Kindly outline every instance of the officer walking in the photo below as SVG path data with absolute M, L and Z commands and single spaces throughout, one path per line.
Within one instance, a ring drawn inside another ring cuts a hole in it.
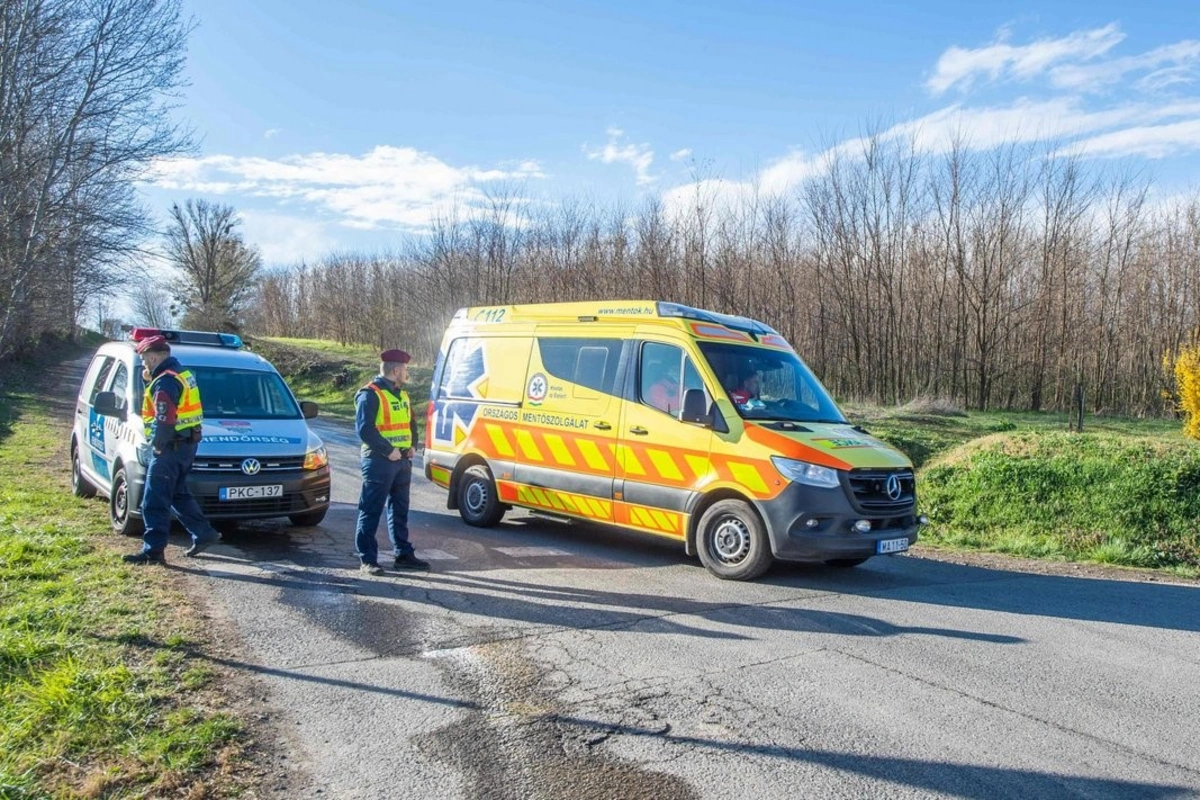
M 192 546 L 183 554 L 192 558 L 222 538 L 204 516 L 187 485 L 187 476 L 192 466 L 200 439 L 203 416 L 200 395 L 195 376 L 170 354 L 170 348 L 164 336 L 153 336 L 140 342 L 136 349 L 148 374 L 141 412 L 150 452 L 141 507 L 145 527 L 142 552 L 123 556 L 124 561 L 135 564 L 164 563 L 172 510 L 192 537 Z
M 356 430 L 362 442 L 361 455 L 362 482 L 356 529 L 356 547 L 361 564 L 360 571 L 375 576 L 385 571 L 379 566 L 376 530 L 386 503 L 389 536 L 393 549 L 395 570 L 428 570 L 430 565 L 417 557 L 409 540 L 408 516 L 412 475 L 413 438 L 410 397 L 402 388 L 407 378 L 408 353 L 395 349 L 381 353 L 380 374 L 356 393 Z

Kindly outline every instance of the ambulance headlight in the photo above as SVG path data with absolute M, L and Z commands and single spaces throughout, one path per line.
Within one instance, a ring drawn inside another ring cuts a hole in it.
M 317 447 L 306 452 L 303 468 L 306 470 L 314 470 L 326 466 L 328 463 L 327 449 L 323 446 Z
M 824 488 L 835 488 L 839 486 L 839 479 L 837 470 L 803 461 L 772 456 L 771 461 L 780 473 L 791 481 L 807 485 Z

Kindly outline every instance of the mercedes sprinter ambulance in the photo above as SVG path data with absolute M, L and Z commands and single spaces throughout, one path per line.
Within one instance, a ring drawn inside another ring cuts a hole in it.
M 913 467 L 907 456 L 848 422 L 832 398 L 785 339 L 764 323 L 666 302 L 604 301 L 459 309 L 446 331 L 435 367 L 426 430 L 425 473 L 430 480 L 449 491 L 448 503 L 470 526 L 493 527 L 512 506 L 555 517 L 608 523 L 677 540 L 719 578 L 745 581 L 761 575 L 774 560 L 823 562 L 837 567 L 855 567 L 873 556 L 904 552 L 916 541 L 924 518 L 918 515 Z

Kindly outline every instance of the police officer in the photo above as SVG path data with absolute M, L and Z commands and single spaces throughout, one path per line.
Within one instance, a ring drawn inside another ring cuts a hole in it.
M 142 340 L 136 349 L 144 364 L 144 376 L 149 373 L 141 411 L 150 452 L 141 507 L 145 528 L 142 552 L 123 556 L 125 562 L 137 564 L 163 563 L 173 511 L 191 536 L 193 545 L 184 554 L 192 558 L 222 538 L 204 516 L 187 485 L 187 476 L 192 466 L 200 439 L 203 416 L 200 395 L 194 374 L 185 368 L 172 356 L 166 339 L 159 335 Z
M 408 394 L 402 388 L 407 378 L 408 353 L 395 349 L 381 353 L 380 374 L 356 393 L 356 430 L 362 442 L 361 453 L 362 482 L 356 529 L 356 546 L 362 572 L 373 575 L 383 574 L 383 569 L 379 566 L 376 530 L 381 514 L 386 504 L 389 536 L 393 549 L 395 569 L 428 570 L 430 565 L 417 557 L 409 540 L 408 517 L 412 474 L 413 438 L 411 406 Z

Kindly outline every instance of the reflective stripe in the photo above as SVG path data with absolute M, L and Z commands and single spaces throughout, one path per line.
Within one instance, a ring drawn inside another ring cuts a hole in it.
M 202 425 L 203 413 L 198 385 L 193 373 L 186 369 L 178 373 L 171 370 L 166 370 L 151 381 L 144 391 L 141 414 L 144 425 L 144 433 L 147 439 L 151 439 L 153 423 L 156 415 L 151 390 L 163 376 L 170 375 L 179 381 L 183 390 L 176 411 L 175 432 L 180 433 Z
M 397 449 L 406 449 L 412 446 L 412 438 L 410 405 L 407 393 L 402 390 L 398 397 L 389 391 L 379 387 L 372 382 L 363 387 L 374 391 L 379 401 L 375 422 L 375 426 L 384 439 Z

